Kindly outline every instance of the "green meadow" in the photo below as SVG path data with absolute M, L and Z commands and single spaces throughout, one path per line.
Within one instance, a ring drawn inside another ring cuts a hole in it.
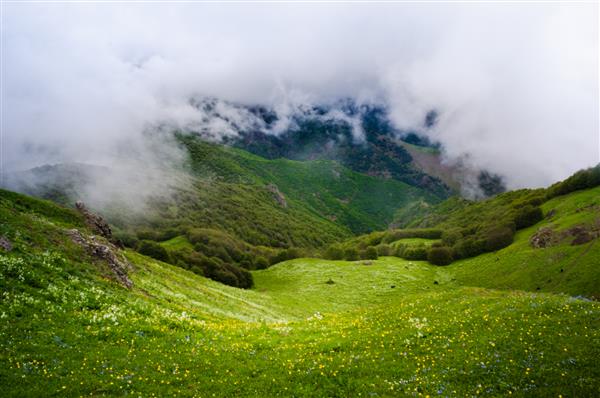
M 403 396 L 432 397 L 497 396 L 600 397 L 600 305 L 597 301 L 600 249 L 596 239 L 574 246 L 567 240 L 549 248 L 535 249 L 529 244 L 532 234 L 547 225 L 559 232 L 585 222 L 597 222 L 598 187 L 551 199 L 542 205 L 544 213 L 556 214 L 516 233 L 513 243 L 502 249 L 442 266 L 385 255 L 375 260 L 338 261 L 310 258 L 292 259 L 253 273 L 253 289 L 232 288 L 175 266 L 142 255 L 132 250 L 122 251 L 133 267 L 128 272 L 134 286 L 129 290 L 115 281 L 108 266 L 71 241 L 68 232 L 72 227 L 90 235 L 79 214 L 47 202 L 4 191 L 0 197 L 0 234 L 12 242 L 12 250 L 0 253 L 0 382 L 3 397 L 71 396 L 226 397 L 240 396 L 257 397 L 287 396 L 366 397 Z M 178 236 L 162 244 L 169 249 L 182 249 L 190 243 Z M 404 243 L 428 245 L 427 239 L 417 238 Z

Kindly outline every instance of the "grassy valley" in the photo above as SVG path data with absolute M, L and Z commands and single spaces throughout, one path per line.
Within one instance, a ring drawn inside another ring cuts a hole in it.
M 0 304 L 1 385 L 5 396 L 67 395 L 218 396 L 466 396 L 594 396 L 600 393 L 599 374 L 595 363 L 600 351 L 600 307 L 597 302 L 572 296 L 597 297 L 599 248 L 595 240 L 571 247 L 567 241 L 545 249 L 531 249 L 529 241 L 538 229 L 551 223 L 558 230 L 590 219 L 598 200 L 598 188 L 574 192 L 543 203 L 544 213 L 556 209 L 552 218 L 516 233 L 515 242 L 504 249 L 439 267 L 424 262 L 384 256 L 376 260 L 338 261 L 302 258 L 283 262 L 264 270 L 253 271 L 254 289 L 236 289 L 126 249 L 131 289 L 120 284 L 106 263 L 72 239 L 74 227 L 85 237 L 92 234 L 79 213 L 43 201 L 4 191 L 0 197 L 1 234 L 12 246 L 0 254 L 2 297 Z M 177 237 L 162 245 L 183 249 L 190 243 Z M 420 244 L 427 239 L 404 238 L 406 244 Z

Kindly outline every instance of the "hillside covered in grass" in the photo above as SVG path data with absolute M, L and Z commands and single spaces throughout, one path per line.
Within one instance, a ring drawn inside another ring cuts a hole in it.
M 600 374 L 595 360 L 600 354 L 600 307 L 596 302 L 572 296 L 593 296 L 597 287 L 597 240 L 580 246 L 558 245 L 538 256 L 527 244 L 536 226 L 518 233 L 515 243 L 500 251 L 440 267 L 423 262 L 383 256 L 377 260 L 337 261 L 298 258 L 253 273 L 255 287 L 251 290 L 236 289 L 128 250 L 122 251 L 94 233 L 79 213 L 47 202 L 4 191 L 0 196 L 2 248 L 0 254 L 2 299 L 0 303 L 0 382 L 4 396 L 80 395 L 203 396 L 457 396 L 594 396 L 600 393 Z M 543 205 L 555 209 L 554 225 L 566 227 L 589 215 L 575 210 L 588 207 L 597 196 L 597 190 L 583 190 Z M 126 265 L 130 288 L 121 283 L 108 262 L 90 247 L 91 243 L 108 247 Z M 180 240 L 172 240 L 169 245 L 186 245 Z M 551 274 L 553 283 L 544 283 Z
M 116 236 L 125 245 L 161 260 L 171 263 L 234 286 L 248 287 L 252 282 L 240 281 L 239 271 L 261 268 L 286 259 L 293 258 L 360 233 L 386 228 L 399 208 L 417 200 L 433 204 L 440 200 L 434 194 L 393 179 L 384 179 L 357 173 L 332 160 L 299 161 L 284 159 L 266 159 L 235 148 L 209 143 L 194 135 L 177 135 L 187 162 L 182 169 L 163 176 L 151 196 L 135 200 L 135 187 L 143 188 L 145 181 L 136 181 L 136 171 L 115 172 L 105 168 L 81 164 L 45 166 L 9 176 L 8 185 L 23 192 L 71 206 L 78 200 L 82 200 L 94 210 L 100 211 L 115 228 Z M 115 181 L 121 181 L 115 192 L 98 188 L 107 179 L 112 179 L 108 186 L 113 187 Z M 214 269 L 229 269 L 225 274 Z M 172 239 L 181 244 L 172 244 Z
M 332 259 L 375 258 L 379 255 L 393 255 L 414 260 L 427 260 L 436 265 L 447 265 L 457 260 L 472 258 L 484 253 L 494 253 L 526 237 L 528 243 L 520 249 L 520 254 L 531 248 L 536 255 L 544 255 L 550 252 L 560 253 L 579 250 L 568 246 L 588 247 L 588 243 L 594 244 L 600 236 L 600 164 L 598 166 L 577 172 L 572 176 L 545 189 L 525 189 L 503 193 L 483 201 L 469 201 L 455 196 L 434 206 L 421 202 L 415 202 L 400 211 L 403 222 L 409 228 L 380 231 L 352 238 L 344 242 L 331 245 L 324 255 Z

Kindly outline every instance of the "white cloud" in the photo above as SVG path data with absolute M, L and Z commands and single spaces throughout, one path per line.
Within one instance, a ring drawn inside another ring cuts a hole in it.
M 449 162 L 468 154 L 473 163 L 505 175 L 511 187 L 549 184 L 598 161 L 598 25 L 596 4 L 240 4 L 10 4 L 4 5 L 3 37 L 4 97 L 4 140 L 3 161 L 6 169 L 17 169 L 49 162 L 106 160 L 118 145 L 139 145 L 145 127 L 163 121 L 180 126 L 197 125 L 219 134 L 234 134 L 233 126 L 251 122 L 241 110 L 220 109 L 230 122 L 209 119 L 188 101 L 193 97 L 215 97 L 239 103 L 258 103 L 273 106 L 280 115 L 290 115 L 307 105 L 350 96 L 363 101 L 386 101 L 397 127 L 420 128 L 426 112 L 435 107 L 440 113 L 439 124 L 429 134 L 443 142 Z M 289 118 L 283 117 L 275 132 L 288 128 Z

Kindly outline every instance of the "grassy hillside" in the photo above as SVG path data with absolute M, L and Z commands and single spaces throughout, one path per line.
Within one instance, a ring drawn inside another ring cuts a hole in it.
M 193 170 L 200 176 L 213 175 L 231 183 L 255 184 L 265 186 L 272 184 L 282 193 L 290 208 L 295 207 L 306 209 L 314 215 L 349 229 L 353 234 L 388 226 L 397 209 L 419 198 L 435 203 L 439 200 L 434 195 L 395 180 L 376 178 L 354 172 L 333 161 L 326 160 L 316 161 L 296 161 L 285 159 L 267 160 L 238 149 L 209 144 L 192 136 L 183 136 L 182 139 L 189 151 Z
M 461 260 L 451 265 L 456 269 L 455 276 L 460 283 L 468 285 L 537 291 L 562 292 L 573 295 L 583 295 L 600 300 L 600 245 L 598 237 L 585 243 L 573 245 L 574 237 L 573 232 L 574 228 L 584 225 L 592 229 L 600 229 L 600 187 L 590 189 L 576 192 L 547 201 L 542 206 L 545 219 L 531 227 L 522 230 L 517 233 L 513 244 L 494 253 L 489 253 L 470 259 Z M 534 248 L 531 244 L 532 237 L 539 231 L 544 229 L 551 230 L 558 239 L 546 248 Z
M 143 207 L 148 203 L 137 203 L 137 208 L 132 209 L 121 203 L 110 205 L 110 198 L 102 198 L 102 211 L 117 228 L 138 230 L 144 227 L 162 231 L 172 228 L 182 231 L 192 226 L 222 230 L 253 245 L 277 247 L 316 247 L 355 234 L 385 228 L 392 220 L 397 209 L 418 199 L 433 202 L 439 201 L 434 195 L 396 180 L 377 178 L 354 172 L 333 161 L 294 161 L 282 159 L 268 160 L 238 149 L 208 143 L 196 137 L 180 135 L 179 139 L 189 152 L 188 171 L 192 178 L 179 185 L 172 195 L 152 197 L 149 209 Z M 46 166 L 9 176 L 8 182 L 22 192 L 70 205 L 77 199 L 90 200 L 92 208 L 98 197 L 86 198 L 86 187 L 93 186 L 95 180 L 111 175 L 108 169 L 80 164 Z
M 428 139 L 413 134 L 396 130 L 390 121 L 386 110 L 382 107 L 356 104 L 349 100 L 332 107 L 326 106 L 319 106 L 307 111 L 304 115 L 298 114 L 294 116 L 292 125 L 285 131 L 275 134 L 255 129 L 247 131 L 239 131 L 239 137 L 232 139 L 232 143 L 236 146 L 269 159 L 284 158 L 298 160 L 334 160 L 352 170 L 362 173 L 390 178 L 424 189 L 441 198 L 447 198 L 453 192 L 437 174 L 432 174 L 417 161 L 402 143 L 412 142 L 412 147 L 435 151 L 434 146 Z M 268 126 L 277 121 L 277 115 L 273 110 L 256 108 L 248 110 L 259 117 Z M 346 114 L 342 118 L 334 115 Z M 352 118 L 355 123 L 348 123 Z M 402 136 L 402 141 L 395 139 Z
M 137 178 L 104 168 L 78 164 L 46 166 L 9 176 L 9 182 L 23 192 L 72 206 L 75 201 L 81 199 L 108 219 L 115 228 L 117 237 L 126 245 L 160 259 L 234 286 L 246 287 L 250 284 L 243 275 L 237 275 L 245 269 L 256 269 L 306 253 L 357 234 L 387 227 L 398 208 L 414 201 L 435 202 L 440 200 L 430 193 L 393 179 L 376 178 L 352 171 L 333 161 L 295 161 L 282 159 L 268 160 L 235 148 L 208 143 L 195 136 L 177 135 L 189 155 L 183 171 L 161 177 L 160 188 L 151 196 L 137 199 L 126 182 Z M 164 242 L 174 238 L 187 244 L 175 246 Z M 94 185 L 100 180 L 100 187 L 109 186 L 105 193 Z M 131 185 L 144 188 L 143 180 Z M 228 268 L 225 274 L 214 272 Z M 112 178 L 123 181 L 106 181 Z M 148 178 L 142 173 L 138 178 Z
M 325 254 L 326 258 L 335 259 L 374 258 L 378 255 L 395 255 L 406 259 L 425 260 L 437 265 L 447 265 L 457 260 L 472 258 L 485 253 L 497 252 L 526 236 L 530 240 L 519 248 L 523 254 L 527 245 L 537 249 L 547 249 L 563 245 L 579 246 L 600 239 L 600 165 L 578 172 L 565 180 L 557 183 L 546 189 L 523 189 L 504 193 L 483 201 L 471 201 L 455 197 L 433 206 L 421 201 L 415 201 L 397 212 L 395 225 L 403 225 L 411 228 L 377 231 L 329 246 Z M 574 249 L 559 248 L 546 251 L 566 252 L 579 252 Z M 415 241 L 414 238 L 429 239 L 429 243 Z M 538 256 L 545 251 L 534 250 Z M 412 241 L 399 242 L 409 237 Z
M 206 396 L 480 396 L 597 396 L 600 392 L 600 372 L 596 364 L 600 351 L 600 304 L 564 295 L 501 290 L 508 282 L 497 279 L 485 256 L 476 257 L 482 264 L 459 262 L 444 268 L 421 262 L 385 257 L 372 261 L 340 262 L 312 259 L 296 259 L 254 273 L 254 290 L 235 289 L 130 251 L 125 254 L 134 267 L 128 271 L 134 286 L 129 290 L 115 281 L 104 261 L 86 252 L 71 239 L 68 231 L 75 227 L 85 235 L 91 234 L 76 213 L 39 200 L 4 192 L 0 197 L 0 235 L 12 245 L 11 251 L 0 251 L 0 385 L 5 397 L 62 395 Z M 571 204 L 589 205 L 588 199 L 574 196 L 564 208 L 556 201 L 556 223 L 568 227 L 579 215 Z M 589 273 L 571 272 L 572 280 L 558 281 L 555 290 L 570 289 L 570 294 L 587 294 Z M 166 245 L 185 246 L 186 242 L 176 239 Z M 519 251 L 520 239 L 506 250 Z M 477 284 L 475 274 L 482 277 L 482 285 Z M 512 263 L 502 263 L 508 273 Z M 532 280 L 540 269 L 533 267 Z

